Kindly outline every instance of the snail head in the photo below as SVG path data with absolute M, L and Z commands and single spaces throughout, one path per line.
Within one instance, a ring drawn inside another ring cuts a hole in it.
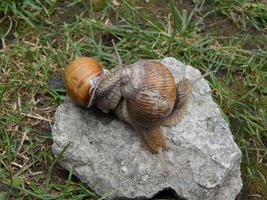
M 144 69 L 143 68 L 138 66 L 138 64 L 127 65 L 122 71 L 121 74 L 120 82 L 121 80 L 121 92 L 123 97 L 129 99 L 133 99 L 138 93 L 142 87 L 142 85 L 145 75 Z

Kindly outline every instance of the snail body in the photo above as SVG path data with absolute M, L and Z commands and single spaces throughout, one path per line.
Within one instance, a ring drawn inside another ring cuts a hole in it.
M 96 106 L 101 110 L 106 113 L 107 113 L 111 110 L 115 110 L 115 109 L 118 105 L 121 99 L 120 84 L 120 80 L 121 72 L 122 68 L 118 66 L 113 68 L 105 73 L 98 86 L 95 94 L 96 96 Z
M 162 125 L 169 126 L 174 125 L 181 121 L 186 113 L 188 108 L 189 100 L 191 96 L 192 92 L 193 84 L 191 80 L 186 78 L 185 78 L 181 80 L 176 84 L 176 101 L 172 112 L 164 121 Z
M 95 88 L 97 82 L 101 76 L 103 72 L 102 68 L 100 64 L 96 59 L 88 57 L 78 57 L 69 64 L 66 68 L 64 72 L 64 81 L 67 91 L 67 93 L 73 102 L 81 106 L 86 107 L 91 98 L 90 91 Z

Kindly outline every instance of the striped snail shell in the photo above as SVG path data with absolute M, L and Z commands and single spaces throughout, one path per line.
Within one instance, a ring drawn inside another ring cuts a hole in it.
M 121 77 L 121 93 L 126 102 L 127 111 L 130 119 L 135 126 L 148 128 L 158 126 L 170 115 L 173 110 L 174 105 L 176 100 L 176 87 L 175 80 L 169 69 L 158 61 L 150 60 L 140 60 L 134 64 L 127 66 L 123 71 Z
M 75 59 L 66 67 L 66 68 L 64 72 L 64 81 L 67 91 L 67 93 L 73 102 L 81 106 L 86 107 L 87 107 L 91 97 L 91 92 L 95 87 L 103 72 L 101 65 L 96 59 L 88 57 L 79 57 Z

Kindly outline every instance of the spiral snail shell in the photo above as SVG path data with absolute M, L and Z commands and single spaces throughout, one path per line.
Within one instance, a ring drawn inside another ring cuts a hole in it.
M 157 126 L 161 124 L 170 114 L 173 110 L 174 105 L 176 100 L 176 86 L 174 78 L 168 68 L 159 62 L 151 60 L 140 60 L 134 64 L 127 66 L 124 70 L 121 76 L 121 92 L 122 96 L 126 99 L 126 103 L 127 109 L 129 116 L 134 124 L 138 126 L 148 128 Z
M 64 82 L 67 90 L 67 94 L 68 94 L 72 101 L 81 106 L 85 107 L 87 106 L 91 96 L 90 97 L 90 92 L 96 85 L 96 84 L 100 77 L 103 71 L 101 65 L 96 59 L 88 57 L 78 57 L 69 64 L 66 68 L 64 72 Z

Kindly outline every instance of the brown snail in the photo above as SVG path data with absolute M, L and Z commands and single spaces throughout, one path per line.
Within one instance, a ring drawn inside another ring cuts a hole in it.
M 167 67 L 158 61 L 152 60 L 141 60 L 133 64 L 123 67 L 116 67 L 106 74 L 100 82 L 96 91 L 96 105 L 105 112 L 111 110 L 115 110 L 116 115 L 122 120 L 132 125 L 140 135 L 148 148 L 152 153 L 157 153 L 168 148 L 161 125 L 173 125 L 182 119 L 186 111 L 188 100 L 192 90 L 192 85 L 190 79 L 184 79 L 176 84 L 173 76 Z
M 96 59 L 88 57 L 78 57 L 69 64 L 66 68 L 64 72 L 64 81 L 67 91 L 68 94 L 72 101 L 81 106 L 86 107 L 91 99 L 91 91 L 96 87 L 97 83 L 101 76 L 103 72 L 102 68 L 100 64 Z
M 140 135 L 148 148 L 151 152 L 156 153 L 168 149 L 168 145 L 166 144 L 165 137 L 161 125 L 174 125 L 182 118 L 186 110 L 188 99 L 192 90 L 192 85 L 190 79 L 184 79 L 176 84 L 173 75 L 168 69 L 168 68 L 158 61 L 150 60 L 141 60 L 129 66 L 122 70 L 120 82 L 121 86 L 121 94 L 123 98 L 115 112 L 119 118 L 131 124 Z

